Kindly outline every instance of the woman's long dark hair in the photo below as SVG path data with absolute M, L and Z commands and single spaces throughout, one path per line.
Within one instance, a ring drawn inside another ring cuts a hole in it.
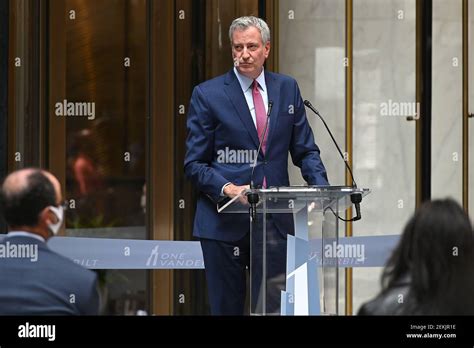
M 382 293 L 394 288 L 403 278 L 410 277 L 410 287 L 406 309 L 407 314 L 474 314 L 474 291 L 474 274 L 473 270 L 474 238 L 472 227 L 468 216 L 459 205 L 452 198 L 424 203 L 407 224 L 398 245 L 389 260 L 382 276 Z

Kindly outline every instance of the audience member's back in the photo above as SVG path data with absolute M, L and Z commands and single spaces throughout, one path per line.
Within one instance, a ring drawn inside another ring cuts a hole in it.
M 399 243 L 389 260 L 382 276 L 382 291 L 376 298 L 362 306 L 359 315 L 474 315 L 474 301 L 472 296 L 474 289 L 474 237 L 469 217 L 456 202 L 450 199 L 427 202 L 418 210 L 408 223 L 402 235 Z
M 12 249 L 24 250 L 37 248 L 37 260 L 31 262 L 31 258 L 21 257 L 0 258 L 0 315 L 90 315 L 97 314 L 98 308 L 98 299 L 95 295 L 95 274 L 87 270 L 68 259 L 52 251 L 42 242 L 23 237 L 6 237 L 0 244 Z
M 0 242 L 0 315 L 98 315 L 99 299 L 96 287 L 96 274 L 49 249 L 45 241 L 57 233 L 62 223 L 63 215 L 59 182 L 49 173 L 34 169 L 26 169 L 13 173 L 7 177 L 3 185 L 0 196 L 2 212 L 9 226 L 9 233 Z

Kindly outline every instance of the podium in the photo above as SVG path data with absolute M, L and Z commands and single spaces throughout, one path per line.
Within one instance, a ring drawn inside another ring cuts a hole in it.
M 344 211 L 352 205 L 351 195 L 358 194 L 366 196 L 370 190 L 343 186 L 292 186 L 290 187 L 274 187 L 244 191 L 238 196 L 217 207 L 219 213 L 249 214 L 250 232 L 250 315 L 339 315 L 339 278 L 344 275 L 339 270 L 339 260 L 349 256 L 354 250 L 338 244 L 343 226 L 335 214 L 345 218 Z M 257 193 L 259 198 L 256 208 L 255 220 L 249 213 L 250 207 L 246 198 L 249 193 Z

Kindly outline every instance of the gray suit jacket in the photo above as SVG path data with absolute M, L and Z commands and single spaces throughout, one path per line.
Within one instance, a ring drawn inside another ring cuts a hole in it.
M 31 237 L 23 236 L 7 236 L 0 240 L 0 315 L 97 315 L 99 310 L 99 295 L 97 289 L 97 278 L 94 272 L 83 267 L 49 249 L 46 243 Z M 35 249 L 37 250 L 36 261 L 34 259 Z M 12 254 L 16 249 L 17 255 Z

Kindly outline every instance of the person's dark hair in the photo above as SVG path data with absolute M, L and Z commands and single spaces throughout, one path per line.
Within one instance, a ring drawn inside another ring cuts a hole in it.
M 34 170 L 26 179 L 27 183 L 26 187 L 17 191 L 11 190 L 0 189 L 0 207 L 5 220 L 9 226 L 34 226 L 38 224 L 39 216 L 40 212 L 47 206 L 56 206 L 56 195 L 54 187 L 48 177 L 39 170 Z
M 474 309 L 463 307 L 462 294 L 473 287 L 472 277 L 474 242 L 474 237 L 471 223 L 468 216 L 457 202 L 451 199 L 445 199 L 424 203 L 407 224 L 398 245 L 391 256 L 385 268 L 382 278 L 383 293 L 394 287 L 403 277 L 410 276 L 410 300 L 406 308 L 412 307 L 408 310 L 424 314 L 462 314 L 458 311 L 470 310 Z

